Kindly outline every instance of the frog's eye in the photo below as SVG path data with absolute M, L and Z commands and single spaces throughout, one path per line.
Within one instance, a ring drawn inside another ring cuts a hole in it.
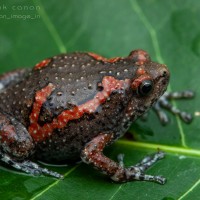
M 153 86 L 153 81 L 151 80 L 143 80 L 140 84 L 138 88 L 137 89 L 137 93 L 140 95 L 145 96 L 149 94 L 150 94 L 151 90 L 152 92 Z

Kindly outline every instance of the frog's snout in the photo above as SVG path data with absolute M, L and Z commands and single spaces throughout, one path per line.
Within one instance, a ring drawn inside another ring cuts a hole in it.
M 160 65 L 162 66 L 158 68 L 158 71 L 157 78 L 156 78 L 158 82 L 157 84 L 162 88 L 163 88 L 165 91 L 169 82 L 170 77 L 170 73 L 166 65 Z
M 165 80 L 169 81 L 170 75 L 170 73 L 166 65 L 162 65 L 162 66 L 159 71 L 160 71 L 160 77 L 165 79 Z

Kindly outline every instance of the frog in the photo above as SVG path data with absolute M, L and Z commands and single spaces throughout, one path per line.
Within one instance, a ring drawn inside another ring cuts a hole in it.
M 128 56 L 122 57 L 106 58 L 97 54 L 89 52 L 79 52 L 65 53 L 45 59 L 37 64 L 31 69 L 27 68 L 13 71 L 0 76 L 0 160 L 15 169 L 35 176 L 46 175 L 61 179 L 63 175 L 40 166 L 37 162 L 33 162 L 32 159 L 48 163 L 62 164 L 69 163 L 75 163 L 81 160 L 83 162 L 106 174 L 114 182 L 121 183 L 131 181 L 149 181 L 163 184 L 167 181 L 163 176 L 157 175 L 150 175 L 145 173 L 148 168 L 164 157 L 164 152 L 160 151 L 146 157 L 136 164 L 126 168 L 123 161 L 124 155 L 120 154 L 117 162 L 105 156 L 103 152 L 106 147 L 112 144 L 124 135 L 134 121 L 145 113 L 156 103 L 166 90 L 169 82 L 170 74 L 166 65 L 157 63 L 152 61 L 146 50 L 138 49 L 130 52 Z

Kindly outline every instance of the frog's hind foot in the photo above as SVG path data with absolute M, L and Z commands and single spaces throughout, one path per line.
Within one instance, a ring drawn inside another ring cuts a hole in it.
M 48 170 L 47 168 L 43 168 L 39 166 L 39 165 L 35 163 L 30 161 L 26 161 L 20 162 L 14 160 L 9 156 L 8 155 L 1 152 L 0 153 L 0 160 L 12 167 L 19 170 L 35 176 L 40 176 L 38 175 L 44 174 L 55 177 L 56 178 L 63 179 L 63 175 L 60 174 L 56 172 Z
M 163 108 L 168 110 L 173 114 L 179 116 L 181 120 L 188 124 L 192 122 L 193 118 L 191 114 L 186 112 L 182 111 L 174 106 L 170 103 L 170 100 L 181 99 L 190 99 L 194 97 L 194 92 L 192 91 L 186 90 L 188 91 L 176 92 L 165 92 L 163 96 L 161 96 L 159 100 L 153 105 L 153 109 L 158 116 L 158 117 L 163 125 L 165 125 L 169 122 L 169 118 L 166 113 L 161 109 Z
M 160 176 L 156 176 L 148 175 L 144 174 L 144 172 L 160 159 L 164 158 L 164 152 L 160 151 L 158 151 L 158 152 L 152 155 L 147 156 L 140 161 L 140 162 L 133 166 L 131 166 L 127 168 L 125 168 L 126 170 L 126 174 L 136 180 L 151 181 L 156 182 L 160 184 L 165 184 L 166 180 L 164 177 Z M 124 156 L 123 154 L 119 154 L 118 157 L 119 165 L 124 168 L 124 161 L 123 163 Z M 113 179 L 116 177 L 112 177 Z

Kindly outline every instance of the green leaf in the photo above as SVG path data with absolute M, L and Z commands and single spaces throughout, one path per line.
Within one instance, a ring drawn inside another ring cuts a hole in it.
M 143 182 L 133 182 L 121 184 L 114 184 L 106 177 L 85 164 L 58 167 L 48 166 L 49 169 L 65 174 L 65 180 L 57 180 L 50 177 L 33 177 L 15 171 L 3 165 L 0 171 L 1 176 L 0 187 L 0 199 L 11 199 L 15 200 L 30 199 L 106 199 L 110 200 L 125 199 L 161 199 L 165 200 L 180 199 L 199 199 L 200 192 L 200 131 L 199 102 L 198 95 L 200 94 L 199 79 L 200 47 L 200 28 L 199 24 L 200 14 L 200 3 L 196 0 L 187 1 L 177 0 L 109 0 L 79 0 L 57 1 L 51 0 L 11 1 L 1 0 L 0 5 L 0 52 L 1 72 L 5 72 L 18 67 L 28 67 L 33 65 L 44 58 L 64 52 L 79 51 L 92 51 L 109 57 L 118 56 L 126 56 L 131 50 L 139 48 L 147 50 L 150 54 L 153 60 L 167 64 L 171 73 L 171 78 L 169 90 L 178 90 L 191 89 L 197 92 L 195 100 L 174 102 L 178 107 L 195 114 L 195 119 L 191 125 L 184 124 L 176 117 L 170 115 L 171 119 L 169 126 L 162 127 L 155 115 L 151 113 L 148 122 L 137 121 L 130 130 L 135 140 L 121 140 L 107 150 L 106 155 L 115 159 L 118 153 L 124 153 L 127 166 L 136 163 L 147 154 L 154 153 L 158 147 L 166 152 L 167 157 L 148 170 L 148 174 L 163 175 L 168 179 L 167 183 L 163 186 L 155 183 Z

